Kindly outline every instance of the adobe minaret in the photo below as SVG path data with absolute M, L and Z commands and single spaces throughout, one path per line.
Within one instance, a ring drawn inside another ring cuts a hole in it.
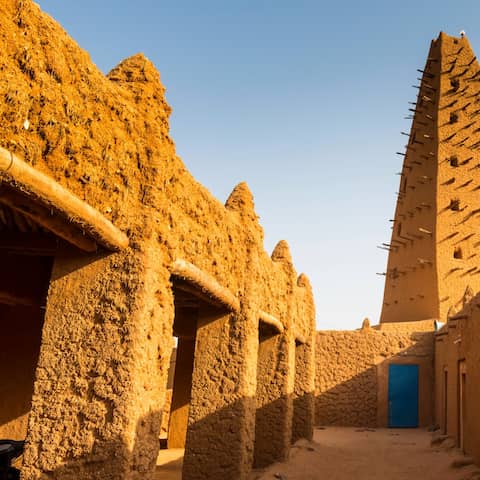
M 406 151 L 400 153 L 404 158 L 390 244 L 385 244 L 389 254 L 381 322 L 415 321 L 430 318 L 437 318 L 443 321 L 457 312 L 480 288 L 480 227 L 480 66 L 466 37 L 457 38 L 442 33 L 432 43 L 420 82 L 417 102 L 411 106 L 413 120 Z

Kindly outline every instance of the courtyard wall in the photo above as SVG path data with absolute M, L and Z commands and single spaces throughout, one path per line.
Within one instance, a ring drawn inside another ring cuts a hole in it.
M 417 364 L 419 368 L 419 426 L 426 426 L 432 424 L 433 410 L 433 321 L 387 323 L 376 327 L 366 327 L 353 331 L 318 331 L 316 339 L 316 384 L 315 421 L 317 425 L 329 425 L 371 427 L 388 427 L 388 369 L 390 364 Z

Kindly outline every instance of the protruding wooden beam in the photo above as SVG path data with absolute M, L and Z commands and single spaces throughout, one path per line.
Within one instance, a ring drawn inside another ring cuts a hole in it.
M 215 278 L 209 274 L 203 271 L 194 265 L 182 259 L 179 259 L 174 262 L 171 272 L 172 275 L 182 282 L 174 284 L 179 288 L 203 299 L 205 299 L 211 303 L 225 307 L 228 311 L 238 311 L 240 308 L 240 303 L 236 296 L 228 289 L 219 284 Z
M 279 333 L 283 333 L 284 329 L 284 327 L 281 321 L 275 317 L 267 313 L 262 310 L 260 310 L 259 315 L 259 321 L 264 323 L 272 327 Z
M 12 188 L 0 184 L 0 203 L 6 205 L 12 209 L 21 213 L 61 238 L 74 245 L 83 251 L 91 253 L 97 251 L 97 244 L 91 237 L 84 234 L 73 225 L 64 220 L 40 204 L 33 201 Z
M 303 345 L 307 343 L 307 341 L 306 337 L 295 328 L 294 331 L 294 335 L 296 344 L 298 344 Z
M 424 74 L 424 75 L 429 77 L 430 78 L 435 78 L 435 74 L 433 74 L 430 72 L 425 71 L 427 70 L 417 69 L 418 72 Z
M 66 240 L 87 251 L 94 251 L 93 246 L 96 241 L 109 250 L 120 250 L 126 248 L 129 242 L 127 236 L 119 230 L 106 218 L 102 214 L 45 174 L 36 170 L 11 152 L 0 147 L 0 182 L 15 191 L 14 201 L 18 201 L 20 195 L 25 199 L 22 203 L 22 209 L 18 208 L 16 204 L 12 204 L 12 195 L 2 195 L 2 202 L 23 213 L 33 220 Z M 77 241 L 72 241 L 74 237 L 78 237 Z

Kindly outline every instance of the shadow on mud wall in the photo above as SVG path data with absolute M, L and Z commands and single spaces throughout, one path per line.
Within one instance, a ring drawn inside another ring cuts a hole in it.
M 130 450 L 120 435 L 105 439 L 99 434 L 95 440 L 91 451 L 75 458 L 73 454 L 62 466 L 52 471 L 43 471 L 40 477 L 32 477 L 29 470 L 24 479 L 37 478 L 44 480 L 124 480 L 153 480 L 167 478 L 169 473 L 175 478 L 186 480 L 208 480 L 245 479 L 253 467 L 253 451 L 255 443 L 255 397 L 245 397 L 211 414 L 189 426 L 187 437 L 186 455 L 184 460 L 183 475 L 179 476 L 179 462 L 175 461 L 156 467 L 159 445 L 158 439 L 161 419 L 160 412 L 154 412 L 138 421 L 137 425 L 133 450 Z M 278 451 L 274 451 L 268 463 L 280 460 L 287 455 L 291 437 L 291 416 L 294 408 L 290 397 L 284 397 L 262 408 L 257 414 L 265 415 L 282 428 L 276 428 L 277 435 L 271 437 L 272 443 Z M 311 393 L 308 399 L 299 398 L 298 401 L 305 405 L 314 397 Z
M 295 396 L 293 400 L 293 410 L 292 429 L 291 444 L 295 443 L 300 439 L 305 438 L 309 439 L 313 438 L 314 415 L 315 397 L 314 393 L 310 392 L 300 396 Z
M 283 460 L 287 457 L 292 437 L 292 419 L 295 409 L 292 395 L 286 395 L 256 409 L 256 397 L 245 397 L 234 402 L 228 406 L 222 408 L 189 426 L 187 437 L 186 453 L 183 470 L 183 480 L 211 480 L 244 479 L 253 467 L 264 467 L 274 462 Z M 313 406 L 313 392 L 297 399 L 300 404 Z M 313 407 L 309 417 L 313 422 Z M 309 431 L 313 431 L 312 423 Z
M 3 275 L 0 284 L 0 320 L 2 327 L 0 354 L 0 438 L 24 439 L 27 429 L 28 415 L 30 411 L 36 372 L 42 341 L 45 312 L 48 305 L 47 293 L 52 282 L 94 263 L 99 262 L 98 269 L 102 271 L 103 266 L 108 260 L 103 261 L 112 253 L 104 252 L 93 254 L 85 254 L 72 247 L 62 251 L 57 257 L 2 254 L 1 262 Z M 56 264 L 52 271 L 52 263 Z M 70 295 L 66 290 L 65 295 Z
M 412 344 L 406 348 L 404 340 L 394 336 L 389 340 L 386 334 L 382 340 L 382 344 L 368 346 L 368 356 L 358 352 L 337 350 L 335 358 L 326 359 L 317 358 L 315 410 L 315 425 L 326 425 L 365 427 L 386 427 L 388 423 L 388 373 L 390 364 L 419 364 L 419 426 L 426 426 L 432 423 L 433 416 L 434 361 L 433 352 L 434 332 L 415 332 L 408 335 Z
M 315 425 L 358 426 L 373 427 L 377 426 L 377 374 L 376 367 L 370 367 L 365 370 L 355 375 L 349 380 L 343 381 L 317 395 L 315 401 Z
M 193 423 L 189 422 L 187 433 L 186 446 L 183 468 L 183 480 L 204 479 L 218 480 L 230 478 L 235 479 L 243 479 L 246 472 L 250 470 L 253 460 L 254 435 L 255 423 L 255 397 L 243 397 L 209 414 Z
M 42 439 L 40 447 L 40 455 L 34 465 L 27 465 L 22 478 L 26 479 L 37 478 L 53 480 L 94 480 L 150 479 L 155 477 L 148 475 L 154 471 L 159 448 L 158 434 L 160 429 L 161 412 L 153 412 L 138 421 L 136 429 L 133 451 L 128 447 L 121 434 L 107 434 L 110 425 L 106 424 L 102 432 L 85 432 L 85 436 L 96 434 L 92 447 L 89 452 L 77 453 L 72 452 L 74 447 L 70 447 L 71 457 L 65 460 L 63 465 L 53 470 L 43 469 L 40 476 L 32 475 L 31 467 L 41 469 L 41 465 L 53 461 L 46 456 L 56 456 L 55 450 L 43 447 L 49 439 Z M 69 438 L 64 438 L 61 444 L 63 448 L 69 443 Z M 59 425 L 59 434 L 63 427 Z M 46 450 L 50 450 L 47 455 Z
M 291 396 L 283 396 L 283 397 L 260 407 L 256 409 L 255 428 L 254 457 L 254 462 L 253 464 L 255 468 L 262 468 L 274 462 L 284 460 L 288 454 L 288 450 L 291 440 L 291 431 L 290 427 L 293 415 Z

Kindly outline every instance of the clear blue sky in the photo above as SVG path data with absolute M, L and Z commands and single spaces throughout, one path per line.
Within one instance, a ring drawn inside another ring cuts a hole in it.
M 389 219 L 393 216 L 401 158 L 394 153 L 403 149 L 406 138 L 399 133 L 409 130 L 408 101 L 415 101 L 416 68 L 423 68 L 431 39 L 442 29 L 453 36 L 465 29 L 475 51 L 480 54 L 480 2 L 476 0 L 342 0 L 337 1 L 273 0 L 190 0 L 83 1 L 39 0 L 41 7 L 59 21 L 88 53 L 105 74 L 124 58 L 141 51 L 158 67 L 172 108 L 171 129 L 178 151 L 189 170 L 222 202 L 238 182 L 246 180 L 255 196 L 256 209 L 265 231 L 265 248 L 269 253 L 280 238 L 288 240 L 297 270 L 306 272 L 312 281 L 317 307 L 317 324 L 320 329 L 357 329 L 366 315 L 374 323 L 378 322 L 385 278 L 374 273 L 385 271 L 387 255 L 375 246 L 390 239 Z

